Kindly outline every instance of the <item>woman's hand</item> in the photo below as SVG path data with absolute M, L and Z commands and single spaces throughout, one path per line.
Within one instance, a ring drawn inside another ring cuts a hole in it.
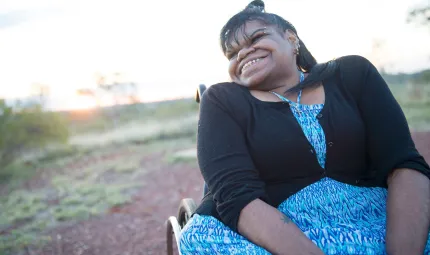
M 243 208 L 239 217 L 238 228 L 240 234 L 244 236 L 254 243 L 264 248 L 273 254 L 292 255 L 322 255 L 324 254 L 287 216 L 275 208 L 269 205 L 260 199 L 256 199 Z

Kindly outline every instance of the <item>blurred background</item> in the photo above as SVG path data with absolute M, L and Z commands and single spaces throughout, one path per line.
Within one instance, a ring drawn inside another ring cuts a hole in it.
M 203 182 L 197 165 L 195 148 L 198 113 L 198 105 L 193 98 L 199 84 L 208 85 L 229 80 L 227 70 L 228 63 L 220 50 L 218 38 L 220 29 L 231 16 L 245 7 L 251 1 L 241 0 L 196 1 L 76 0 L 0 0 L 0 254 L 165 254 L 165 222 L 168 216 L 175 215 L 181 198 L 190 197 L 200 202 Z M 405 112 L 418 149 L 430 162 L 430 0 L 350 0 L 346 1 L 336 0 L 265 0 L 266 10 L 278 14 L 293 23 L 302 39 L 319 63 L 345 55 L 359 54 L 366 57 L 378 67 Z

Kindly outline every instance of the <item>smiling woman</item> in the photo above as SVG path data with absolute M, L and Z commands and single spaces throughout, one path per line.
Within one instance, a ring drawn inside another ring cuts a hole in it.
M 405 117 L 385 82 L 373 64 L 361 56 L 346 56 L 324 63 L 318 63 L 300 38 L 295 27 L 278 15 L 264 12 L 264 2 L 256 0 L 230 19 L 222 29 L 220 39 L 223 52 L 229 61 L 228 72 L 232 82 L 214 84 L 202 95 L 197 144 L 199 167 L 209 189 L 198 208 L 182 230 L 179 248 L 183 254 L 340 254 L 345 255 L 370 254 L 430 254 L 430 168 L 414 146 Z
M 229 74 L 233 81 L 253 89 L 264 90 L 272 90 L 284 86 L 284 84 L 296 84 L 298 80 L 298 74 L 297 69 L 303 72 L 313 74 L 303 82 L 289 89 L 289 91 L 297 91 L 302 88 L 309 86 L 314 86 L 324 79 L 332 75 L 335 69 L 335 65 L 331 62 L 319 64 L 305 46 L 304 42 L 300 39 L 294 26 L 290 23 L 279 16 L 275 15 L 268 15 L 260 10 L 265 7 L 263 2 L 255 1 L 247 6 L 246 11 L 239 13 L 229 20 L 221 31 L 220 38 L 221 46 L 225 55 L 229 60 Z M 248 15 L 252 12 L 252 16 Z

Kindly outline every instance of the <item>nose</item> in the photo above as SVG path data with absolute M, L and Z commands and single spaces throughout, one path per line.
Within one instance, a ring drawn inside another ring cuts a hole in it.
M 242 61 L 247 55 L 255 51 L 255 48 L 251 47 L 245 47 L 243 48 L 238 52 L 237 59 L 238 62 Z

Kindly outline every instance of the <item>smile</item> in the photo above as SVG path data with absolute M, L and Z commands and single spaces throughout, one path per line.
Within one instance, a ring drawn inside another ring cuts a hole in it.
M 245 64 L 242 68 L 241 71 L 243 74 L 244 70 L 245 70 L 249 67 L 253 65 L 262 59 L 263 58 L 259 58 L 249 61 L 246 63 Z

